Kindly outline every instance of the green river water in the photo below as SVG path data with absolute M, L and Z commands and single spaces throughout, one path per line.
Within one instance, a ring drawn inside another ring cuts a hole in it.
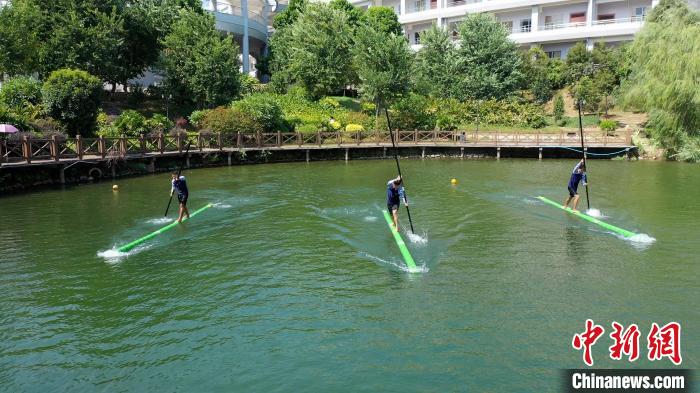
M 646 339 L 651 323 L 681 322 L 683 368 L 699 368 L 700 230 L 700 167 L 680 163 L 592 161 L 589 166 L 591 202 L 612 224 L 643 234 L 635 241 L 624 240 L 567 213 L 533 199 L 539 194 L 561 202 L 574 160 L 402 160 L 414 224 L 420 238 L 405 239 L 422 273 L 405 273 L 401 256 L 382 216 L 387 180 L 396 175 L 393 161 L 320 162 L 227 167 L 186 171 L 192 210 L 211 202 L 216 206 L 123 257 L 109 258 L 110 250 L 160 227 L 169 189 L 169 174 L 117 180 L 121 190 L 113 193 L 109 182 L 0 198 L 0 392 L 152 391 L 281 392 L 558 391 L 560 368 L 584 368 L 580 352 L 571 347 L 572 336 L 583 331 L 587 317 L 606 328 L 605 336 L 592 348 L 596 367 L 671 368 L 669 359 L 653 362 L 646 360 Z M 639 324 L 641 359 L 634 363 L 609 359 L 611 321 Z M 402 224 L 408 224 L 402 207 Z

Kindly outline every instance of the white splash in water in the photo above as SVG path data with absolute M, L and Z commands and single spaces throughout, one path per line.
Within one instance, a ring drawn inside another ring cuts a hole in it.
M 129 253 L 121 252 L 114 248 L 108 250 L 100 251 L 96 254 L 100 257 L 105 259 L 105 262 L 112 264 L 116 264 L 129 255 Z
M 360 253 L 360 255 L 368 258 L 383 264 L 386 264 L 394 267 L 402 271 L 409 273 L 427 273 L 430 269 L 424 264 L 413 269 L 408 268 L 405 264 L 401 264 L 390 261 L 385 260 L 374 255 L 363 252 Z
M 646 234 L 636 234 L 632 236 L 627 238 L 626 239 L 630 241 L 630 242 L 643 244 L 650 244 L 655 243 L 656 239 Z
M 369 222 L 373 222 L 377 221 L 377 217 L 373 216 L 365 216 L 364 219 L 364 221 Z
M 427 235 L 421 236 L 415 233 L 407 232 L 406 235 L 412 244 L 427 244 L 428 240 Z
M 593 208 L 586 210 L 586 214 L 592 217 L 601 218 L 607 217 L 600 211 L 601 210 L 594 208 Z
M 174 219 L 166 217 L 159 217 L 161 218 L 156 218 L 147 220 L 147 223 L 150 224 L 157 224 L 155 225 L 165 224 L 173 221 Z
M 211 205 L 216 208 L 227 209 L 232 207 L 232 205 L 220 203 L 215 203 Z

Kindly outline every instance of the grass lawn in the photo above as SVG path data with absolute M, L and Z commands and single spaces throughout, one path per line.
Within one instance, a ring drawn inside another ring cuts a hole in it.
M 332 96 L 332 98 L 339 102 L 341 106 L 345 108 L 350 111 L 357 112 L 361 110 L 360 104 L 360 100 L 357 98 L 348 97 L 340 96 Z

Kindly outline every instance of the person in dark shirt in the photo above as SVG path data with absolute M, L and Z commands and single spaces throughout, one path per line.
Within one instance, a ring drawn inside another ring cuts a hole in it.
M 394 228 L 398 231 L 399 230 L 398 223 L 398 211 L 401 200 L 407 208 L 408 207 L 408 203 L 406 199 L 404 189 L 402 185 L 402 179 L 400 176 L 396 178 L 391 180 L 387 184 L 387 207 L 393 219 Z
M 185 176 L 178 176 L 177 172 L 172 172 L 172 186 L 170 194 L 172 197 L 173 193 L 177 193 L 179 204 L 179 215 L 178 222 L 182 222 L 184 214 L 189 219 L 190 215 L 187 206 L 186 206 L 189 194 L 185 178 Z
M 573 200 L 573 206 L 572 210 L 577 212 L 577 207 L 579 200 L 579 196 L 577 191 L 579 183 L 582 181 L 585 187 L 587 182 L 586 169 L 583 158 L 575 167 L 572 172 L 567 188 L 568 188 L 569 195 L 564 203 L 564 208 L 568 208 L 569 203 Z

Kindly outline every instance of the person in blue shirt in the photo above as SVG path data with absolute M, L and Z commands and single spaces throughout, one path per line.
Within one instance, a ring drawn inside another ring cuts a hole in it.
M 402 185 L 402 179 L 399 175 L 397 178 L 390 180 L 387 184 L 387 207 L 393 219 L 394 228 L 398 231 L 399 230 L 398 223 L 398 211 L 401 200 L 407 208 L 408 207 L 408 203 L 406 199 L 404 189 Z
M 185 178 L 185 176 L 178 176 L 177 172 L 172 172 L 172 186 L 170 194 L 172 198 L 173 193 L 177 193 L 179 204 L 179 215 L 178 222 L 182 222 L 184 214 L 189 219 L 190 215 L 187 206 L 186 206 L 189 194 Z
M 568 208 L 569 203 L 573 200 L 573 206 L 572 210 L 577 212 L 577 207 L 579 200 L 579 196 L 577 191 L 579 183 L 582 181 L 585 187 L 587 183 L 586 169 L 585 164 L 583 158 L 574 168 L 571 175 L 568 185 L 568 189 L 569 195 L 564 203 L 564 208 Z

